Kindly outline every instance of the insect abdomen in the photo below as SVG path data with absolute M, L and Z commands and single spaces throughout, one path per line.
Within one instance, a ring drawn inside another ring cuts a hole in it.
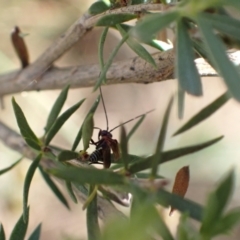
M 98 161 L 102 161 L 103 160 L 103 156 L 102 149 L 101 147 L 100 149 L 98 149 L 91 153 L 88 160 L 89 160 L 90 164 L 93 163 L 98 163 Z

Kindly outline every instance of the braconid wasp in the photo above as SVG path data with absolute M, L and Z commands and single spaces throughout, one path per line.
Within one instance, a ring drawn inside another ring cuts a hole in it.
M 98 141 L 95 142 L 92 138 L 90 143 L 96 146 L 96 150 L 90 154 L 88 160 L 90 165 L 91 164 L 103 164 L 104 168 L 109 168 L 111 164 L 111 150 L 113 153 L 114 160 L 118 160 L 120 158 L 120 154 L 119 145 L 117 140 L 112 138 L 113 137 L 111 133 L 113 131 L 123 125 L 143 116 L 144 115 L 149 113 L 153 111 L 154 110 L 151 110 L 143 114 L 137 116 L 133 118 L 118 125 L 110 130 L 109 129 L 108 117 L 102 92 L 101 87 L 99 87 L 100 91 L 100 94 L 102 101 L 104 111 L 106 120 L 106 130 L 102 130 L 101 128 L 95 127 L 93 128 L 95 129 L 99 129 L 98 137 Z

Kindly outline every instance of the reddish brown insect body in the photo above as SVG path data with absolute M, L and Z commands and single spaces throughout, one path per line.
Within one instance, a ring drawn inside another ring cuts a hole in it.
M 152 110 L 144 114 L 140 115 L 121 124 L 117 126 L 110 130 L 108 130 L 108 119 L 104 101 L 101 88 L 100 86 L 100 92 L 102 100 L 104 110 L 106 118 L 107 128 L 107 130 L 103 130 L 99 128 L 95 127 L 93 128 L 98 129 L 99 129 L 98 140 L 99 141 L 95 142 L 91 139 L 91 143 L 96 146 L 96 150 L 89 156 L 89 164 L 103 164 L 105 168 L 109 168 L 111 164 L 111 150 L 113 153 L 114 159 L 117 160 L 120 158 L 120 154 L 119 145 L 117 140 L 112 138 L 112 136 L 111 132 L 117 128 L 146 114 L 154 110 Z

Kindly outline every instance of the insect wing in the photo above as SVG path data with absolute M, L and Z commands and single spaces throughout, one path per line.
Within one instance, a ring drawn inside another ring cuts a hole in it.
M 105 145 L 102 150 L 103 156 L 103 162 L 104 168 L 109 168 L 111 164 L 111 152 L 110 148 L 106 145 Z
M 118 141 L 114 139 L 110 139 L 109 141 L 109 145 L 112 150 L 114 155 L 114 159 L 117 160 L 120 158 L 120 153 Z

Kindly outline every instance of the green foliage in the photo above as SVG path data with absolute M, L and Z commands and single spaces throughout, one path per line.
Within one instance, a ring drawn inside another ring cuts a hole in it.
M 143 121 L 146 115 L 138 115 L 139 119 L 129 133 L 121 126 L 120 146 L 121 154 L 120 159 L 108 169 L 100 169 L 87 165 L 90 161 L 91 152 L 87 153 L 92 138 L 94 126 L 94 115 L 100 101 L 100 95 L 96 100 L 88 112 L 79 129 L 71 149 L 53 148 L 50 144 L 63 125 L 79 108 L 85 99 L 80 101 L 59 115 L 67 98 L 70 86 L 66 86 L 58 96 L 47 118 L 44 137 L 38 138 L 30 127 L 22 110 L 13 97 L 12 103 L 18 126 L 22 135 L 29 147 L 33 148 L 37 156 L 30 166 L 25 178 L 23 192 L 23 213 L 11 233 L 10 240 L 16 239 L 23 240 L 27 230 L 29 214 L 28 199 L 30 185 L 37 166 L 44 179 L 57 198 L 69 209 L 67 200 L 51 178 L 52 176 L 65 182 L 66 189 L 73 202 L 77 203 L 77 190 L 88 198 L 82 208 L 86 208 L 88 239 L 113 239 L 118 240 L 123 239 L 140 240 L 160 238 L 167 240 L 171 240 L 175 238 L 154 206 L 159 205 L 165 208 L 170 206 L 182 213 L 177 232 L 177 240 L 211 239 L 221 234 L 225 234 L 232 230 L 234 226 L 240 222 L 240 207 L 228 211 L 225 211 L 233 193 L 235 177 L 233 170 L 225 177 L 211 193 L 206 204 L 202 205 L 167 191 L 163 189 L 165 178 L 159 170 L 162 164 L 179 158 L 188 154 L 195 153 L 213 145 L 221 140 L 223 136 L 197 144 L 165 151 L 164 147 L 167 140 L 166 135 L 171 114 L 173 99 L 170 100 L 162 121 L 159 125 L 160 132 L 154 153 L 147 157 L 137 156 L 128 152 L 128 144 L 131 137 Z M 175 71 L 178 82 L 178 111 L 179 117 L 183 117 L 185 92 L 199 97 L 203 94 L 201 81 L 194 62 L 196 52 L 206 59 L 219 73 L 223 78 L 228 88 L 227 92 L 223 94 L 200 111 L 175 132 L 174 136 L 189 130 L 208 118 L 225 104 L 232 96 L 240 102 L 240 78 L 237 68 L 231 63 L 226 54 L 226 48 L 223 43 L 222 38 L 226 36 L 235 41 L 240 41 L 238 34 L 240 22 L 228 14 L 223 10 L 226 4 L 240 10 L 239 0 L 212 0 L 206 1 L 182 0 L 176 6 L 172 0 L 172 6 L 162 13 L 151 13 L 141 12 L 147 16 L 140 17 L 135 26 L 131 26 L 123 22 L 139 18 L 139 13 L 130 13 L 126 12 L 109 14 L 102 14 L 111 7 L 103 1 L 95 2 L 89 9 L 90 14 L 101 14 L 96 26 L 105 26 L 99 42 L 98 53 L 101 72 L 95 85 L 94 91 L 106 82 L 106 74 L 121 46 L 125 43 L 140 57 L 156 68 L 152 55 L 143 47 L 142 43 L 159 48 L 161 51 L 165 48 L 157 46 L 154 38 L 158 32 L 168 27 L 175 28 L 176 36 L 176 63 Z M 110 202 L 114 201 L 123 205 L 123 201 L 115 192 L 131 194 L 133 199 L 130 216 L 122 219 L 114 219 L 99 230 L 98 217 L 101 201 L 98 202 L 99 192 Z M 109 28 L 113 28 L 123 37 L 116 45 L 106 62 L 104 62 L 103 51 Z M 101 137 L 102 143 L 97 161 L 103 162 L 104 147 L 112 148 L 112 139 L 107 136 Z M 40 239 L 41 224 L 39 224 L 28 239 L 35 240 Z M 194 229 L 189 222 L 189 218 L 197 220 L 200 225 L 200 229 Z M 0 175 L 10 170 L 20 162 L 20 160 L 0 171 Z M 111 1 L 115 9 L 125 2 L 119 1 Z M 0 240 L 6 238 L 2 224 L 0 230 Z M 142 0 L 127 1 L 128 5 L 142 3 Z M 81 140 L 83 140 L 83 151 L 76 150 Z M 201 32 L 200 37 L 196 38 L 192 32 Z M 73 159 L 76 161 L 66 162 Z M 44 164 L 46 159 L 48 164 Z
M 59 200 L 59 201 L 63 203 L 63 204 L 66 208 L 70 209 L 70 208 L 67 201 L 64 196 L 61 192 L 57 186 L 50 177 L 44 170 L 40 165 L 39 167 L 40 173 L 41 173 L 45 181 L 49 187 L 55 195 Z
M 155 67 L 156 67 L 156 64 L 153 58 L 149 52 L 140 44 L 134 38 L 130 37 L 126 40 L 127 45 L 140 57 L 144 60 L 149 63 Z M 123 37 L 127 35 L 127 33 L 122 27 L 120 24 L 115 25 L 122 36 Z
M 23 194 L 23 218 L 24 222 L 26 222 L 28 217 L 28 196 L 31 182 L 36 169 L 38 169 L 37 168 L 42 157 L 42 154 L 39 154 L 34 160 L 30 166 L 27 172 L 24 183 Z
M 88 240 L 95 240 L 99 239 L 100 234 L 100 230 L 98 222 L 98 211 L 97 200 L 97 196 L 95 193 L 95 187 L 94 185 L 90 185 L 89 188 L 89 196 L 93 193 L 94 193 L 94 197 L 93 198 L 89 204 L 87 210 L 86 217 L 87 215 L 87 224 Z
M 201 80 L 194 62 L 194 57 L 191 40 L 188 34 L 186 25 L 183 19 L 180 19 L 177 24 L 177 38 L 176 53 L 177 57 L 176 62 L 176 75 L 178 79 L 180 87 L 186 91 L 188 93 L 193 95 L 200 96 L 202 95 L 202 87 Z M 184 55 L 184 60 L 182 59 L 183 57 Z M 185 70 L 188 69 L 188 71 Z
M 25 221 L 23 216 L 22 214 L 18 221 L 14 227 L 13 231 L 11 233 L 9 240 L 24 240 L 24 236 L 25 237 L 28 225 L 29 213 L 29 208 L 28 206 L 25 219 Z
M 41 143 L 32 130 L 29 125 L 26 119 L 22 110 L 18 104 L 16 102 L 14 98 L 12 98 L 12 103 L 18 126 L 20 130 L 21 134 L 25 140 L 28 145 L 32 148 L 36 150 L 41 150 Z
M 10 166 L 4 169 L 0 170 L 0 175 L 1 175 L 7 172 L 13 168 L 19 163 L 21 163 L 19 162 L 23 159 L 21 157 L 19 160 L 14 163 Z
M 64 112 L 63 114 L 59 116 L 49 130 L 48 134 L 46 135 L 45 144 L 48 145 L 56 134 L 60 129 L 62 126 L 68 119 L 82 104 L 85 100 L 86 99 L 83 99 Z
M 46 133 L 48 132 L 56 120 L 67 98 L 68 92 L 70 85 L 67 85 L 61 92 L 59 96 L 56 100 L 49 114 L 46 125 L 45 129 Z
M 0 224 L 0 240 L 5 240 L 5 234 L 4 229 L 2 224 Z
M 158 139 L 156 147 L 155 153 L 151 160 L 152 164 L 151 177 L 152 178 L 154 179 L 158 172 L 158 166 L 161 162 L 163 153 L 162 153 L 166 137 L 167 127 L 170 113 L 173 102 L 173 98 L 171 98 L 168 105 L 163 118 L 162 125 Z
M 41 227 L 41 222 L 32 233 L 28 239 L 29 240 L 39 240 L 40 239 Z
M 84 151 L 88 149 L 89 148 L 89 144 L 92 137 L 94 124 L 93 118 L 93 114 L 89 114 L 84 121 L 82 128 L 82 133 L 83 141 Z

